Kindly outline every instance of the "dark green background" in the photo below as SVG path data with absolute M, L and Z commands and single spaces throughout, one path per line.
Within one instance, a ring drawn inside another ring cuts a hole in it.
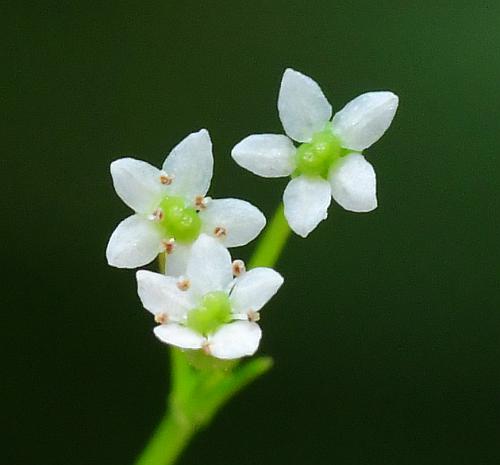
M 107 267 L 104 253 L 109 234 L 128 211 L 114 193 L 107 165 L 115 158 L 130 154 L 159 166 L 170 149 L 188 133 L 206 126 L 213 137 L 216 161 L 212 195 L 245 197 L 272 215 L 286 181 L 258 178 L 236 166 L 229 156 L 231 147 L 249 133 L 282 132 L 275 106 L 283 68 L 291 66 L 317 79 L 335 109 L 367 90 L 389 89 L 400 95 L 400 108 L 388 134 L 366 153 L 377 170 L 380 207 L 372 214 L 352 214 L 333 205 L 329 218 L 306 240 L 293 237 L 278 268 L 286 277 L 285 286 L 264 314 L 261 352 L 275 357 L 275 369 L 234 400 L 183 457 L 181 464 L 282 464 L 455 464 L 500 464 L 500 410 L 499 169 L 500 3 L 462 0 L 422 2 L 343 0 L 288 2 L 274 0 L 245 2 L 12 2 L 4 18 L 2 105 L 6 130 L 2 136 L 3 306 L 2 460 L 7 465 L 130 464 L 162 413 L 167 384 L 166 349 L 151 334 L 153 323 L 136 296 L 134 272 Z M 247 259 L 252 246 L 236 252 Z

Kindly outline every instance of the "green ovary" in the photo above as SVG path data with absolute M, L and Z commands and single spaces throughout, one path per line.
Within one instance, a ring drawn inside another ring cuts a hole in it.
M 207 294 L 202 298 L 200 305 L 189 312 L 187 319 L 187 326 L 196 331 L 204 335 L 207 335 L 214 332 L 219 327 L 231 321 L 231 307 L 228 295 L 221 291 L 215 291 Z
M 311 142 L 300 145 L 297 150 L 296 155 L 296 174 L 302 174 L 327 178 L 329 169 L 336 160 L 341 156 L 342 150 L 339 141 L 332 132 L 329 124 L 324 130 L 313 135 Z
M 180 197 L 167 197 L 162 200 L 159 206 L 162 212 L 162 217 L 158 222 L 159 226 L 168 237 L 173 238 L 177 241 L 182 242 L 192 242 L 199 236 L 202 224 L 199 216 L 196 210 L 192 207 L 186 206 L 184 200 Z

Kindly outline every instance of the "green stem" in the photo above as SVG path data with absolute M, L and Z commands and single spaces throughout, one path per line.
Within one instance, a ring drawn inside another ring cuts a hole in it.
M 158 254 L 158 268 L 160 272 L 160 273 L 165 274 L 167 255 L 165 252 Z
M 161 421 L 146 447 L 137 461 L 135 465 L 166 465 L 173 464 L 177 458 L 189 442 L 195 430 L 189 422 L 183 420 L 181 416 L 177 416 L 173 413 L 173 409 L 169 408 L 168 412 Z
M 270 369 L 273 360 L 266 357 L 257 357 L 243 363 L 222 361 L 205 356 L 201 351 L 182 351 L 171 347 L 171 390 L 168 400 L 168 410 L 134 465 L 172 465 L 186 447 L 195 433 L 210 422 L 221 407 L 233 396 L 245 386 Z M 271 267 L 277 262 L 291 233 L 284 215 L 284 209 L 281 203 L 260 240 L 249 264 L 249 269 L 259 266 Z M 166 258 L 165 254 L 159 254 L 159 271 L 164 272 Z
M 291 232 L 284 214 L 284 208 L 283 204 L 280 204 L 275 213 L 273 218 L 264 232 L 249 263 L 249 268 L 260 267 L 271 267 L 275 265 L 279 258 L 286 244 Z

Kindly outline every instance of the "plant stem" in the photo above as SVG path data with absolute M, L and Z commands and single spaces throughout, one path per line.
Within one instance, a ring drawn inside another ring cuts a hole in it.
M 197 431 L 208 424 L 222 406 L 237 392 L 270 369 L 273 360 L 266 357 L 257 357 L 243 363 L 214 360 L 211 365 L 194 367 L 193 360 L 188 359 L 189 353 L 171 347 L 171 390 L 168 400 L 168 408 L 160 423 L 134 465 L 173 465 L 177 459 Z M 249 268 L 273 266 L 279 258 L 290 235 L 290 230 L 284 214 L 284 206 L 280 204 L 273 218 L 263 234 L 249 263 Z M 158 258 L 159 270 L 163 273 L 165 269 L 166 255 L 161 253 Z M 200 357 L 205 357 L 202 353 Z
M 160 273 L 165 274 L 167 256 L 166 252 L 163 252 L 158 255 L 158 268 L 160 272 Z
M 188 443 L 195 431 L 192 425 L 188 422 L 183 420 L 181 415 L 175 415 L 174 411 L 171 406 L 153 434 L 149 442 L 136 463 L 136 465 L 166 465 L 173 464 Z
M 279 258 L 286 244 L 291 232 L 284 214 L 284 207 L 282 202 L 278 207 L 271 221 L 263 234 L 249 263 L 249 268 L 260 267 L 271 267 L 275 265 Z

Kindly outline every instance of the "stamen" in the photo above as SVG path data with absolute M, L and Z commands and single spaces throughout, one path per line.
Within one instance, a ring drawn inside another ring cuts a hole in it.
M 250 322 L 258 322 L 260 319 L 260 313 L 256 311 L 252 310 L 250 310 L 247 315 Z
M 217 226 L 214 230 L 214 235 L 219 238 L 224 237 L 227 235 L 227 229 L 221 226 Z
M 190 284 L 191 285 L 189 280 L 185 278 L 180 278 L 178 282 L 177 283 L 177 287 L 182 291 L 186 291 L 190 288 Z
M 209 203 L 212 199 L 209 197 L 204 197 L 200 195 L 199 195 L 195 197 L 195 207 L 197 211 L 201 211 L 206 209 Z
M 242 260 L 237 259 L 232 262 L 232 271 L 234 276 L 237 277 L 244 273 L 245 273 L 246 269 L 245 264 Z
M 163 210 L 161 208 L 157 208 L 153 213 L 150 218 L 151 219 L 155 221 L 162 221 L 162 220 L 164 216 Z
M 201 348 L 206 355 L 211 355 L 211 351 L 209 342 L 207 341 L 205 341 L 202 345 L 202 347 Z
M 168 322 L 169 318 L 165 313 L 159 313 L 154 316 L 155 323 L 164 324 Z
M 165 185 L 171 185 L 174 179 L 174 176 L 170 175 L 163 171 L 161 171 L 160 176 L 160 182 Z
M 172 239 L 166 240 L 165 239 L 161 241 L 166 253 L 169 254 L 170 254 L 174 251 L 175 247 L 175 241 L 172 237 Z

